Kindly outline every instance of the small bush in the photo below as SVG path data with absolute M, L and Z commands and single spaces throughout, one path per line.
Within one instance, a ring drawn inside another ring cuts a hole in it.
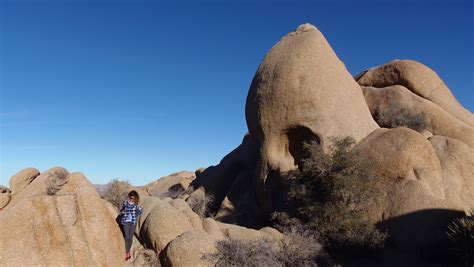
M 116 179 L 111 180 L 107 185 L 107 187 L 103 193 L 102 198 L 108 201 L 114 205 L 119 210 L 124 200 L 126 199 L 131 187 L 130 183 L 126 180 L 121 180 L 116 178 Z
M 193 198 L 187 202 L 193 211 L 197 214 L 202 218 L 206 218 L 207 217 L 212 206 L 214 201 L 214 199 L 213 195 L 207 194 L 206 194 L 201 197 L 197 198 Z
M 266 239 L 262 239 L 251 242 L 247 242 L 239 240 L 231 240 L 218 241 L 217 245 L 218 253 L 206 254 L 204 255 L 204 259 L 214 263 L 218 266 L 245 266 L 243 267 L 252 266 L 281 266 L 277 259 L 279 249 L 275 242 Z
M 155 251 L 150 249 L 147 249 L 142 252 L 143 261 L 140 266 L 158 267 L 161 266 L 160 262 Z
M 153 195 L 162 198 L 166 198 L 168 197 L 174 199 L 175 199 L 182 195 L 185 191 L 184 187 L 180 184 L 179 183 L 170 187 L 167 192 L 160 194 Z
M 454 244 L 457 251 L 464 260 L 465 262 L 465 266 L 474 266 L 474 219 L 472 215 L 470 215 L 465 217 L 454 220 L 448 227 L 447 234 Z
M 50 195 L 54 195 L 61 189 L 63 185 L 67 183 L 67 177 L 56 174 L 53 174 L 49 176 L 47 180 L 47 194 Z
M 421 132 L 426 129 L 428 125 L 426 121 L 426 115 L 423 113 L 411 113 L 407 110 L 403 108 L 399 109 L 398 107 L 396 108 L 391 108 L 385 112 L 381 113 L 375 113 L 374 118 L 381 127 L 390 128 L 407 127 L 419 132 Z
M 303 227 L 297 226 L 295 225 L 289 229 L 284 233 L 284 237 L 282 241 L 281 248 L 278 254 L 278 258 L 282 266 L 317 266 L 316 263 L 322 248 L 322 246 L 317 242 L 315 233 L 312 231 Z
M 332 144 L 326 152 L 318 143 L 305 144 L 302 165 L 299 170 L 289 173 L 288 178 L 290 184 L 289 199 L 296 208 L 288 218 L 296 219 L 315 233 L 317 238 L 328 250 L 350 252 L 369 252 L 383 247 L 387 234 L 378 231 L 368 219 L 367 213 L 361 207 L 368 206 L 368 202 L 382 189 L 383 183 L 370 174 L 370 166 L 363 162 L 352 149 L 355 142 L 352 138 L 332 139 Z M 285 223 L 290 225 L 296 222 Z
M 281 243 L 276 242 L 268 239 L 260 239 L 253 241 L 231 240 L 226 240 L 218 242 L 217 246 L 218 252 L 204 255 L 204 259 L 208 260 L 216 264 L 216 266 L 283 266 L 287 267 L 300 266 L 317 266 L 316 259 L 321 248 L 314 238 L 314 235 L 308 231 L 300 231 L 294 228 L 292 232 L 286 233 Z

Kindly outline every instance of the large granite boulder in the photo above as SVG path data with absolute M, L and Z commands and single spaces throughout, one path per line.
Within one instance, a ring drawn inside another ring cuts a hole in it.
M 143 188 L 149 195 L 163 197 L 175 197 L 186 190 L 189 186 L 196 176 L 194 172 L 183 171 L 175 173 L 168 176 L 162 177 L 155 181 L 144 186 Z
M 459 103 L 446 85 L 436 73 L 436 72 L 419 62 L 411 60 L 395 60 L 385 64 L 369 69 L 357 75 L 355 78 L 360 85 L 381 88 L 393 85 L 400 85 L 406 88 L 415 94 L 434 103 L 454 117 L 472 127 L 474 127 L 474 115 Z
M 22 190 L 34 180 L 40 173 L 37 169 L 33 168 L 25 168 L 14 175 L 10 178 L 9 182 L 10 190 L 14 193 L 18 193 Z
M 68 174 L 63 168 L 55 168 L 37 177 L 18 194 L 13 197 L 12 202 L 0 211 L 0 227 L 2 231 L 0 238 L 0 262 L 9 266 L 80 266 L 122 266 L 123 241 L 119 228 L 108 210 L 94 188 L 81 173 Z M 53 179 L 61 179 L 59 183 L 54 183 Z M 51 186 L 58 186 L 51 191 Z
M 397 247 L 404 250 L 414 250 L 431 246 L 443 242 L 446 237 L 444 230 L 447 224 L 454 218 L 474 207 L 474 197 L 472 189 L 474 185 L 472 178 L 472 164 L 474 160 L 471 148 L 462 142 L 439 136 L 432 137 L 428 140 L 418 132 L 407 128 L 398 128 L 394 129 L 379 129 L 375 131 L 356 145 L 355 149 L 365 161 L 370 162 L 376 178 L 368 186 L 379 185 L 372 197 L 371 201 L 361 202 L 373 222 L 386 229 Z
M 278 200 L 272 194 L 279 189 L 268 185 L 281 183 L 279 174 L 295 169 L 301 160 L 303 142 L 308 141 L 318 142 L 325 147 L 330 144 L 330 139 L 339 136 L 350 136 L 359 141 L 378 127 L 370 113 L 360 87 L 354 80 L 323 35 L 315 26 L 304 24 L 297 28 L 295 32 L 289 33 L 270 49 L 256 72 L 249 90 L 246 105 L 246 119 L 250 134 L 260 143 L 260 157 L 255 171 L 254 184 L 262 209 L 266 213 L 276 208 Z

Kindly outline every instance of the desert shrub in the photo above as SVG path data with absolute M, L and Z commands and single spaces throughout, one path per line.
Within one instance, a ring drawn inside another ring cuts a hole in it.
M 49 195 L 54 195 L 61 189 L 63 185 L 67 183 L 67 177 L 63 175 L 55 174 L 53 174 L 49 176 L 47 180 L 47 187 L 46 187 L 48 196 Z
M 235 239 L 220 241 L 217 245 L 218 253 L 204 254 L 204 259 L 208 260 L 216 264 L 216 266 L 283 266 L 287 267 L 300 266 L 317 266 L 316 259 L 321 247 L 316 241 L 313 234 L 309 231 L 300 231 L 300 229 L 293 228 L 291 232 L 286 233 L 281 243 L 276 242 L 272 240 L 263 238 L 252 241 L 234 240 Z
M 210 194 L 206 194 L 201 197 L 193 198 L 187 201 L 192 210 L 202 218 L 206 218 L 208 216 L 213 204 L 214 200 L 214 196 Z
M 142 266 L 157 267 L 161 266 L 159 259 L 157 256 L 157 255 L 154 250 L 148 249 L 147 249 L 142 252 L 143 261 L 141 265 Z
M 131 187 L 130 183 L 126 180 L 122 180 L 115 178 L 109 182 L 101 197 L 106 200 L 113 204 L 119 210 L 124 200 L 126 199 Z
M 211 262 L 215 263 L 216 266 L 246 266 L 244 267 L 253 266 L 281 266 L 277 259 L 279 248 L 273 241 L 266 239 L 261 239 L 253 241 L 246 241 L 231 239 L 227 240 L 217 242 L 217 248 L 218 252 L 205 254 L 203 258 Z
M 162 198 L 166 198 L 168 197 L 174 199 L 175 199 L 182 195 L 185 191 L 184 187 L 180 184 L 179 183 L 172 186 L 164 193 L 153 195 Z
M 474 219 L 472 215 L 470 215 L 465 217 L 456 219 L 448 225 L 447 234 L 453 243 L 455 247 L 455 249 L 465 262 L 465 266 L 474 266 Z
M 132 259 L 130 266 L 134 266 L 151 267 L 160 267 L 161 265 L 159 258 L 157 254 L 154 250 L 142 248 L 140 248 L 133 252 L 134 256 Z
M 307 228 L 295 225 L 284 232 L 284 237 L 282 241 L 280 250 L 278 254 L 278 259 L 282 266 L 317 266 L 316 262 L 317 262 L 322 246 L 317 242 L 315 233 Z
M 374 118 L 381 127 L 390 128 L 405 127 L 410 128 L 416 131 L 420 132 L 426 129 L 427 127 L 426 117 L 424 113 L 411 113 L 407 110 L 403 108 L 399 109 L 400 108 L 392 108 L 383 113 L 375 113 Z
M 369 220 L 366 212 L 361 207 L 367 207 L 369 202 L 381 189 L 383 183 L 371 175 L 369 165 L 363 162 L 360 158 L 352 149 L 355 141 L 350 137 L 341 139 L 334 139 L 326 151 L 317 143 L 304 144 L 304 153 L 301 166 L 299 166 L 299 170 L 289 173 L 287 178 L 290 184 L 290 188 L 288 196 L 295 208 L 284 220 L 280 220 L 280 225 L 292 225 L 299 223 L 307 227 L 315 233 L 316 237 L 328 250 L 350 252 L 370 252 L 383 247 L 387 235 L 379 231 Z

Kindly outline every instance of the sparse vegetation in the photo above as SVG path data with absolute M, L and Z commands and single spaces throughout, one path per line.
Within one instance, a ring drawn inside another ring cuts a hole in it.
M 379 191 L 379 186 L 383 186 L 382 182 L 372 176 L 369 171 L 371 167 L 362 162 L 352 148 L 355 142 L 352 138 L 335 139 L 327 152 L 317 143 L 304 144 L 304 155 L 300 169 L 288 174 L 288 179 L 290 184 L 289 199 L 295 206 L 294 210 L 284 213 L 276 213 L 273 217 L 277 228 L 300 224 L 314 232 L 318 241 L 323 243 L 326 249 L 337 252 L 371 252 L 384 246 L 386 234 L 379 231 L 368 219 L 367 213 L 359 207 L 368 206 L 366 202 Z M 365 201 L 364 205 L 359 205 Z
M 141 252 L 143 260 L 143 262 L 140 262 L 140 266 L 155 267 L 160 267 L 161 265 L 156 253 L 154 252 L 156 251 L 149 249 L 147 249 Z
M 219 241 L 217 245 L 218 253 L 204 254 L 204 259 L 208 260 L 216 264 L 216 266 L 283 266 L 287 267 L 300 266 L 317 266 L 316 259 L 321 247 L 316 241 L 313 234 L 308 231 L 298 231 L 295 227 L 293 232 L 286 233 L 281 243 L 276 242 L 272 240 L 262 238 L 254 241 L 230 240 Z
M 204 259 L 214 263 L 218 266 L 242 266 L 246 267 L 251 266 L 281 266 L 277 260 L 277 256 L 279 249 L 276 243 L 267 239 L 261 239 L 251 242 L 247 242 L 240 240 L 226 240 L 218 242 L 217 245 L 218 253 L 209 253 L 204 255 Z
M 121 180 L 116 178 L 116 179 L 111 180 L 107 185 L 106 189 L 101 197 L 106 200 L 113 204 L 119 210 L 124 200 L 127 196 L 130 190 L 131 185 L 130 184 L 127 180 Z
M 63 185 L 67 183 L 67 177 L 56 174 L 53 174 L 49 176 L 47 180 L 47 187 L 46 187 L 48 196 L 49 195 L 54 195 L 61 189 Z
M 401 108 L 402 109 L 396 108 L 391 108 L 387 111 L 382 113 L 377 113 L 373 114 L 374 118 L 381 127 L 390 128 L 406 127 L 412 129 L 416 131 L 421 132 L 426 129 L 428 125 L 426 121 L 426 117 L 424 113 L 410 113 L 407 109 Z
M 182 185 L 178 183 L 170 187 L 166 193 L 154 195 L 161 198 L 165 198 L 168 197 L 174 199 L 178 198 L 181 194 L 185 191 Z
M 465 263 L 465 266 L 474 266 L 474 219 L 472 214 L 465 217 L 454 220 L 448 227 L 447 234 L 452 241 L 459 256 L 462 257 Z
M 202 218 L 206 218 L 208 215 L 211 208 L 213 204 L 214 199 L 213 195 L 209 194 L 206 194 L 201 197 L 197 198 L 193 198 L 188 201 L 187 202 L 193 211 L 197 214 Z
M 318 258 L 321 251 L 322 247 L 317 241 L 314 232 L 298 225 L 294 225 L 294 226 L 284 232 L 284 237 L 282 241 L 281 248 L 278 254 L 278 258 L 282 265 L 283 266 L 317 266 L 316 262 Z

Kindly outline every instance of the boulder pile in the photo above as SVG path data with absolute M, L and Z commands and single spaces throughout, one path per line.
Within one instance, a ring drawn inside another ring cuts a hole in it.
M 331 138 L 351 137 L 357 142 L 354 148 L 367 161 L 371 163 L 377 176 L 386 181 L 373 207 L 373 201 L 365 204 L 373 223 L 389 231 L 397 246 L 412 249 L 435 244 L 443 231 L 447 222 L 454 217 L 474 210 L 474 116 L 457 101 L 447 86 L 435 72 L 421 63 L 410 60 L 397 60 L 365 71 L 356 76 L 352 77 L 319 30 L 312 25 L 304 24 L 285 36 L 269 51 L 256 72 L 248 93 L 246 107 L 246 118 L 249 131 L 241 145 L 224 158 L 218 165 L 207 168 L 190 184 L 188 201 L 208 195 L 214 195 L 214 214 L 223 221 L 259 228 L 263 225 L 271 212 L 284 209 L 286 204 L 285 173 L 297 169 L 301 162 L 304 142 L 316 142 L 324 148 L 331 144 Z

